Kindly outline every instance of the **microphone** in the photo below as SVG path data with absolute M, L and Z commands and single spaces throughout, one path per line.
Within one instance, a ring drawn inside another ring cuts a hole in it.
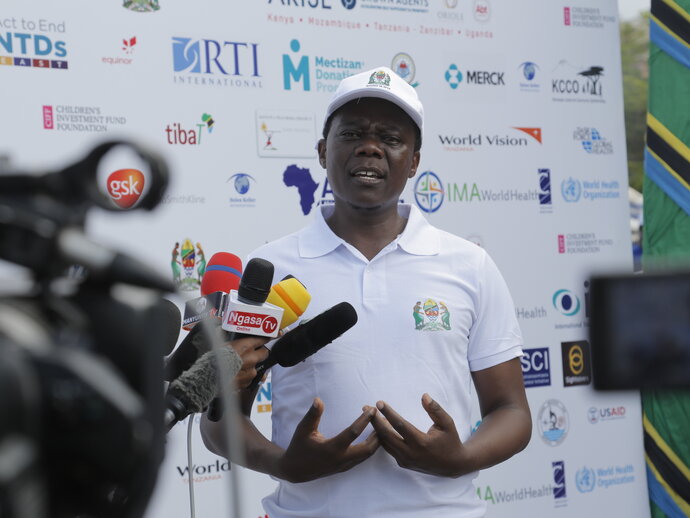
M 161 315 L 160 317 L 163 322 L 162 337 L 161 343 L 164 344 L 163 356 L 170 354 L 175 347 L 180 333 L 180 327 L 182 320 L 182 316 L 176 304 L 166 298 L 161 298 L 159 304 L 157 305 Z
M 221 368 L 233 378 L 242 367 L 242 360 L 232 348 L 224 347 L 217 352 L 210 351 L 201 356 L 198 361 L 171 383 L 166 394 L 166 410 L 164 420 L 167 433 L 177 423 L 191 414 L 203 412 L 218 392 L 220 378 L 219 373 Z
M 299 325 L 276 341 L 266 359 L 257 365 L 257 375 L 250 385 L 249 389 L 255 388 L 258 384 L 267 370 L 276 364 L 286 367 L 291 367 L 304 360 L 340 336 L 356 324 L 358 319 L 357 314 L 353 306 L 347 302 L 341 302 L 309 320 Z
M 238 288 L 242 274 L 242 262 L 240 258 L 233 254 L 225 252 L 218 252 L 211 257 L 202 278 L 200 290 L 202 297 L 186 301 L 183 322 L 183 329 L 190 330 L 201 320 L 213 317 L 221 317 L 225 306 L 227 293 Z
M 267 302 L 280 307 L 284 308 L 283 317 L 278 328 L 283 329 L 298 320 L 307 308 L 311 300 L 311 296 L 304 285 L 292 275 L 288 275 L 278 283 L 272 287 L 270 292 L 267 298 Z
M 89 278 L 110 283 L 122 283 L 146 288 L 150 288 L 173 293 L 176 289 L 174 283 L 161 275 L 146 264 L 136 259 L 92 241 L 77 228 L 69 228 L 61 231 L 57 238 L 57 245 L 58 253 L 65 259 L 70 262 L 79 264 L 87 269 Z
M 228 297 L 228 301 L 221 324 L 222 328 L 233 333 L 232 339 L 237 337 L 249 335 L 271 337 L 277 336 L 279 329 L 279 323 L 282 319 L 284 312 L 282 308 L 266 302 L 271 288 L 271 283 L 274 272 L 274 265 L 265 259 L 254 258 L 249 261 L 243 274 L 237 291 L 231 290 Z

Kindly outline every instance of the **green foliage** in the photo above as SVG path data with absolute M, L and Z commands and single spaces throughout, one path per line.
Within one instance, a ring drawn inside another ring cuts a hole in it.
M 649 70 L 648 66 L 649 44 L 649 12 L 639 14 L 639 18 L 621 22 L 620 27 L 621 51 L 624 99 L 624 106 L 629 184 L 638 191 L 642 191 L 643 179 L 643 159 L 645 140 Z

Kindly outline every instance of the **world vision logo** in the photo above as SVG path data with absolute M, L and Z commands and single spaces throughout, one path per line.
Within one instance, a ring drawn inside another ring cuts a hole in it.
M 416 302 L 413 308 L 413 315 L 415 323 L 415 329 L 422 331 L 439 331 L 451 329 L 450 320 L 450 312 L 444 302 L 437 302 L 429 297 L 422 304 L 421 300 Z
M 145 184 L 145 178 L 143 173 L 136 169 L 120 169 L 110 174 L 107 180 L 107 190 L 114 204 L 123 209 L 128 209 L 134 206 L 140 198 Z

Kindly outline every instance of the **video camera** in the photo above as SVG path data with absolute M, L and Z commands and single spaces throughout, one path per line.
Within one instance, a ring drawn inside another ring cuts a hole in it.
M 174 290 L 173 284 L 136 259 L 92 241 L 83 233 L 87 215 L 92 206 L 115 211 L 121 210 L 98 185 L 96 170 L 119 152 L 134 154 L 146 169 L 147 187 L 134 208 L 152 210 L 158 205 L 168 184 L 168 169 L 161 156 L 127 141 L 109 141 L 95 147 L 85 158 L 61 170 L 44 174 L 0 174 L 0 259 L 28 268 L 32 276 L 32 287 L 21 294 L 5 294 L 0 300 L 0 514 L 3 518 L 88 517 L 140 517 L 145 512 L 164 453 L 163 356 L 169 352 L 178 336 L 170 337 L 170 307 L 160 293 Z M 64 274 L 76 264 L 83 273 L 76 279 Z

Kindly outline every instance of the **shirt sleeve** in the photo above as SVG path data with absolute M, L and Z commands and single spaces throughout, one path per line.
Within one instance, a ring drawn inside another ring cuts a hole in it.
M 495 263 L 488 254 L 484 253 L 478 267 L 477 304 L 476 319 L 470 331 L 468 350 L 468 359 L 471 372 L 482 370 L 522 355 L 522 334 L 516 316 L 514 304 L 506 283 Z

